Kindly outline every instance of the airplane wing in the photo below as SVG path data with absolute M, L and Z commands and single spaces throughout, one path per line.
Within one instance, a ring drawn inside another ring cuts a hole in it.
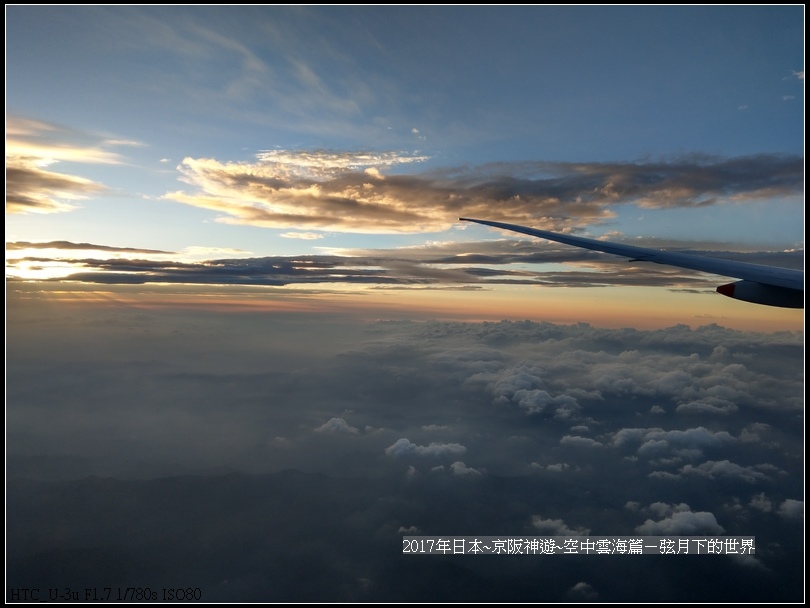
M 653 262 L 735 278 L 743 280 L 717 287 L 718 292 L 734 299 L 773 306 L 792 308 L 804 308 L 804 271 L 708 257 L 700 255 L 666 251 L 572 236 L 506 223 L 468 218 L 458 218 L 462 221 L 467 221 L 542 238 L 578 247 L 627 257 L 634 261 Z

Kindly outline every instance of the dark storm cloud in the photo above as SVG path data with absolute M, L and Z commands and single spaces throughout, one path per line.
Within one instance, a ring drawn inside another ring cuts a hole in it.
M 694 330 L 682 325 L 654 331 L 526 322 L 474 323 L 391 321 L 365 324 L 334 316 L 95 308 L 91 303 L 54 316 L 51 303 L 17 299 L 12 290 L 8 308 L 7 368 L 8 586 L 56 587 L 106 584 L 200 587 L 204 599 L 230 601 L 563 601 L 596 589 L 601 601 L 799 601 L 803 593 L 803 335 L 796 333 L 757 334 L 708 325 Z M 506 557 L 501 561 L 399 555 L 403 533 L 485 535 L 698 533 L 757 536 L 759 569 L 738 561 L 700 557 L 531 561 Z M 678 405 L 712 397 L 736 406 L 726 414 L 678 411 Z
M 804 163 L 801 157 L 773 155 L 728 158 L 694 155 L 667 160 L 617 163 L 572 163 L 550 162 L 495 163 L 475 168 L 462 167 L 415 174 L 383 175 L 379 170 L 422 159 L 411 155 L 385 155 L 326 152 L 276 152 L 260 154 L 255 162 L 223 162 L 213 159 L 186 158 L 178 168 L 183 180 L 196 189 L 192 194 L 179 191 L 166 194 L 163 198 L 218 211 L 223 222 L 277 228 L 301 228 L 375 233 L 440 231 L 459 217 L 485 217 L 490 220 L 532 224 L 547 229 L 557 230 L 579 224 L 599 222 L 610 216 L 609 206 L 632 203 L 641 207 L 658 208 L 706 206 L 730 200 L 739 201 L 801 195 L 804 182 Z

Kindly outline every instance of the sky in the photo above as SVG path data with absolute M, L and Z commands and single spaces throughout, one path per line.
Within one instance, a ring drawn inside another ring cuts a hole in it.
M 804 267 L 803 7 L 368 7 L 12 7 L 7 8 L 7 276 L 19 279 L 55 279 L 113 290 L 115 284 L 194 285 L 201 291 L 221 284 L 283 286 L 282 296 L 304 287 L 355 299 L 358 306 L 396 306 L 402 302 L 425 317 L 581 321 L 616 327 L 703 323 L 706 318 L 740 329 L 800 329 L 802 313 L 750 306 L 715 295 L 718 277 L 654 269 L 457 221 L 463 215 L 652 246 L 737 254 L 757 262 Z M 471 299 L 470 289 L 489 293 Z
M 800 601 L 803 596 L 804 312 L 744 303 L 714 293 L 725 278 L 626 260 L 458 221 L 469 216 L 639 245 L 683 250 L 791 268 L 804 268 L 804 7 L 68 7 L 6 6 L 6 340 L 7 587 L 199 587 L 210 601 L 724 601 Z M 757 535 L 757 554 L 747 559 L 639 559 L 629 566 L 615 558 L 547 562 L 402 556 L 402 534 L 657 534 Z

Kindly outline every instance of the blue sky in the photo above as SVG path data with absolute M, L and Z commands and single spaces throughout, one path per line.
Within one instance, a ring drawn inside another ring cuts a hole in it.
M 626 240 L 655 237 L 664 246 L 722 250 L 803 251 L 803 192 L 804 43 L 803 7 L 238 7 L 7 7 L 7 166 L 22 170 L 8 181 L 7 196 L 27 202 L 7 207 L 7 242 L 63 241 L 183 253 L 182 259 L 315 255 L 373 248 L 388 252 L 439 243 L 470 242 L 469 253 L 496 239 L 514 238 L 475 226 L 460 227 L 454 219 L 463 214 Z M 35 278 L 17 265 L 10 274 Z

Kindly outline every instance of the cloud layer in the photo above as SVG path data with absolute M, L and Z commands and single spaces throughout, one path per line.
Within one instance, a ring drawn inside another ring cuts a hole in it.
M 682 325 L 654 331 L 526 322 L 477 323 L 388 321 L 361 323 L 335 313 L 233 313 L 109 306 L 87 301 L 54 315 L 55 302 L 31 291 L 24 299 L 11 289 L 8 307 L 7 370 L 8 577 L 10 585 L 63 587 L 89 569 L 113 584 L 124 583 L 117 564 L 126 563 L 126 573 L 156 587 L 178 576 L 211 599 L 246 599 L 422 601 L 436 600 L 438 582 L 458 581 L 437 597 L 453 600 L 559 601 L 597 596 L 604 601 L 797 600 L 803 593 L 804 434 L 803 335 L 796 333 L 757 334 L 708 325 L 695 330 Z M 399 555 L 403 530 L 429 535 L 687 534 L 757 536 L 757 554 L 748 560 L 665 559 L 564 561 L 543 569 L 534 561 L 489 562 Z M 679 406 L 710 397 L 725 402 L 724 413 Z
M 296 228 L 375 233 L 442 231 L 459 216 L 484 217 L 491 220 L 533 224 L 540 228 L 563 229 L 573 224 L 596 223 L 612 216 L 611 206 L 631 203 L 644 208 L 694 207 L 726 202 L 800 195 L 803 191 L 803 158 L 775 155 L 723 158 L 696 155 L 658 162 L 596 163 L 530 162 L 489 164 L 479 167 L 428 171 L 422 174 L 382 173 L 401 165 L 427 159 L 414 154 L 341 153 L 326 151 L 273 151 L 259 154 L 254 162 L 225 162 L 210 158 L 186 158 L 178 168 L 184 181 L 195 189 L 191 192 L 178 191 L 167 193 L 163 198 L 219 212 L 221 222 L 276 228 Z
M 406 287 L 411 286 L 451 287 L 501 285 L 542 285 L 551 287 L 652 286 L 713 291 L 717 281 L 696 272 L 653 264 L 630 264 L 624 259 L 537 240 L 505 239 L 505 240 L 432 243 L 419 247 L 381 250 L 339 250 L 332 254 L 257 257 L 245 258 L 234 252 L 230 258 L 192 261 L 186 252 L 175 253 L 139 248 L 126 248 L 61 241 L 46 243 L 10 242 L 6 250 L 18 252 L 7 257 L 7 274 L 17 276 L 17 267 L 57 262 L 66 268 L 61 279 L 91 283 L 127 284 L 156 283 L 275 285 L 332 283 Z M 714 252 L 709 253 L 728 258 L 803 269 L 803 251 L 781 252 Z M 568 264 L 571 269 L 534 269 L 548 264 Z M 120 254 L 111 259 L 104 256 L 110 253 Z M 74 257 L 79 249 L 85 257 Z M 704 407 L 711 407 L 711 403 L 701 402 Z

